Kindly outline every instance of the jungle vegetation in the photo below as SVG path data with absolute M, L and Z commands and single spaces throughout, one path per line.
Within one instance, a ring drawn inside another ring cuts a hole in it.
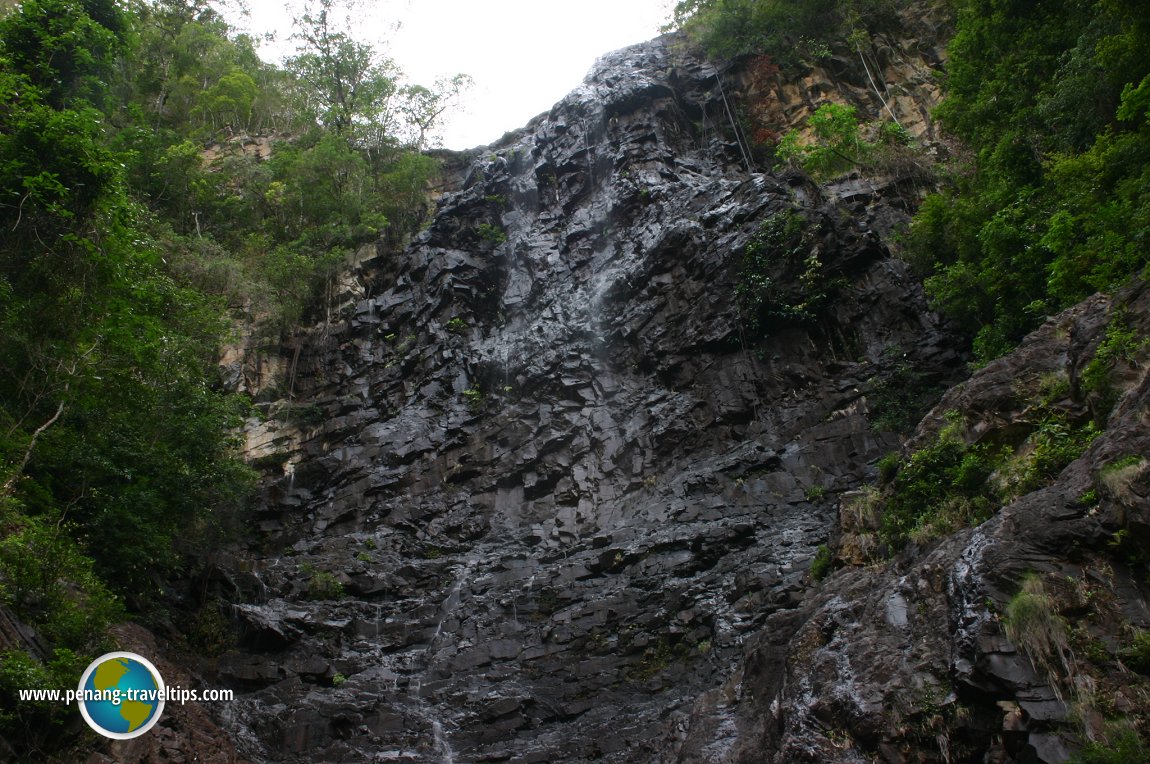
M 239 459 L 234 427 L 250 412 L 251 401 L 221 390 L 218 351 L 240 319 L 255 317 L 269 341 L 308 312 L 346 253 L 385 234 L 396 240 L 419 225 L 435 161 L 425 153 L 438 120 L 468 79 L 462 76 L 427 87 L 405 83 L 397 65 L 351 33 L 335 0 L 312 0 L 296 21 L 296 53 L 279 66 L 262 61 L 252 38 L 236 33 L 209 4 L 197 0 L 25 0 L 0 12 L 0 603 L 38 633 L 52 651 L 46 662 L 17 651 L 0 656 L 0 731 L 36 750 L 66 708 L 14 703 L 14 689 L 72 686 L 88 659 L 107 645 L 106 626 L 128 615 L 164 625 L 170 582 L 191 577 L 239 519 L 254 484 L 254 473 Z
M 904 254 L 918 270 L 935 305 L 959 323 L 971 339 L 976 362 L 984 363 L 1005 353 L 1046 317 L 1100 290 L 1109 290 L 1146 271 L 1150 224 L 1150 17 L 1138 0 L 1055 0 L 1039 3 L 1010 0 L 946 0 L 940 4 L 953 16 L 954 31 L 943 76 L 945 98 L 935 115 L 961 148 L 944 168 L 941 188 L 922 203 L 909 230 Z M 902 24 L 897 5 L 886 0 L 681 0 L 673 11 L 672 26 L 681 27 L 715 57 L 770 56 L 780 68 L 802 69 L 837 51 L 848 58 L 877 35 L 898 36 Z M 797 148 L 816 174 L 827 169 L 813 160 L 841 157 L 857 147 L 857 123 L 844 125 L 840 119 L 820 144 Z M 785 158 L 799 153 L 783 139 L 778 149 Z

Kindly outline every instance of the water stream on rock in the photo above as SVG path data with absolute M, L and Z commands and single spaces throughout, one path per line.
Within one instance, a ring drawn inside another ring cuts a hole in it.
M 657 40 L 603 57 L 582 87 L 537 121 L 484 150 L 439 201 L 435 217 L 404 252 L 381 254 L 362 265 L 374 291 L 352 302 L 299 364 L 296 398 L 325 412 L 324 420 L 289 455 L 293 471 L 267 486 L 250 552 L 266 590 L 235 606 L 242 629 L 240 649 L 221 659 L 220 676 L 242 693 L 224 722 L 253 763 L 409 761 L 641 762 L 674 748 L 693 724 L 714 727 L 717 751 L 727 750 L 733 722 L 730 698 L 694 712 L 699 698 L 734 680 L 747 645 L 771 616 L 799 605 L 815 550 L 828 539 L 836 496 L 861 484 L 869 464 L 894 446 L 893 438 L 874 432 L 857 402 L 885 346 L 900 342 L 918 369 L 945 368 L 957 358 L 909 279 L 867 232 L 888 222 L 869 211 L 801 200 L 786 179 L 748 170 L 735 142 L 700 145 L 698 120 L 724 109 L 707 66 Z M 818 227 L 820 258 L 850 287 L 830 317 L 852 346 L 831 348 L 832 336 L 801 326 L 787 326 L 749 351 L 735 300 L 745 247 L 769 217 L 794 208 Z M 497 199 L 507 240 L 496 245 L 475 233 L 491 221 Z M 447 330 L 454 318 L 467 323 L 467 332 Z

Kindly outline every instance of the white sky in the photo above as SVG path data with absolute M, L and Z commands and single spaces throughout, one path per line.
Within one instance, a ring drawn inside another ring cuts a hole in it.
M 441 132 L 444 147 L 462 149 L 492 143 L 508 131 L 522 126 L 575 88 L 601 54 L 655 37 L 673 0 L 584 0 L 562 4 L 540 0 L 366 0 L 366 11 L 357 23 L 355 33 L 360 42 L 379 43 L 406 73 L 409 82 L 431 86 L 436 78 L 466 73 L 476 80 L 463 105 Z M 278 34 L 278 43 L 263 48 L 265 57 L 272 58 L 285 51 L 290 52 L 291 14 L 282 0 L 248 0 L 250 18 L 238 22 L 231 13 L 226 14 L 237 26 L 258 36 L 271 30 Z

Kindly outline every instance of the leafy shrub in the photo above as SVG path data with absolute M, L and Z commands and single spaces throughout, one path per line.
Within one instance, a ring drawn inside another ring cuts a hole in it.
M 1008 603 L 1003 621 L 1006 633 L 1011 642 L 1027 656 L 1037 671 L 1045 675 L 1053 688 L 1058 692 L 1058 681 L 1071 676 L 1072 660 L 1069 648 L 1066 623 L 1057 612 L 1053 601 L 1047 593 L 1041 578 L 1032 574 L 1025 578 L 1019 591 Z
M 808 126 L 812 131 L 816 142 L 808 145 L 802 144 L 797 130 L 788 131 L 780 141 L 776 149 L 777 156 L 784 161 L 795 161 L 810 173 L 826 176 L 851 169 L 862 162 L 864 147 L 859 131 L 857 112 L 853 106 L 831 103 L 820 106 L 808 120 Z
M 1128 724 L 1110 724 L 1105 740 L 1089 741 L 1078 754 L 1071 759 L 1072 764 L 1147 764 L 1150 760 L 1150 751 L 1142 740 L 1135 728 Z
M 1150 675 L 1150 631 L 1139 631 L 1134 638 L 1129 646 L 1120 651 L 1119 656 L 1128 668 L 1145 675 Z
M 485 397 L 482 389 L 476 386 L 472 386 L 463 391 L 463 397 L 467 406 L 473 413 L 477 413 L 483 409 L 485 402 Z
M 804 492 L 804 498 L 809 502 L 818 502 L 824 499 L 828 492 L 827 487 L 820 485 L 810 485 Z
M 817 318 L 841 284 L 841 279 L 834 278 L 819 257 L 806 221 L 794 211 L 768 216 L 749 240 L 744 250 L 739 281 L 736 287 L 736 300 L 742 322 L 752 336 L 761 336 L 778 324 L 811 322 Z
M 810 574 L 813 580 L 820 581 L 830 573 L 833 567 L 834 555 L 830 547 L 824 544 L 819 546 L 811 563 L 810 570 Z
M 106 627 L 122 616 L 122 606 L 94 573 L 92 560 L 84 554 L 68 533 L 69 526 L 43 523 L 41 518 L 9 519 L 0 523 L 6 534 L 0 541 L 0 603 L 12 608 L 20 618 L 39 629 L 59 646 L 84 651 L 96 649 L 104 643 Z
M 1136 329 L 1128 325 L 1128 319 L 1124 312 L 1118 312 L 1107 326 L 1105 335 L 1091 359 L 1083 369 L 1081 377 L 1083 390 L 1088 393 L 1097 393 L 1103 400 L 1103 408 L 1107 411 L 1113 406 L 1115 399 L 1112 383 L 1113 372 L 1119 363 L 1128 364 L 1136 363 L 1138 354 L 1150 343 L 1150 339 L 1141 336 Z
M 1048 411 L 1015 457 L 1004 464 L 1001 491 L 1004 498 L 1021 495 L 1049 483 L 1068 465 L 1080 456 L 1101 432 L 1091 421 L 1083 426 L 1073 426 L 1061 412 Z
M 9 739 L 31 740 L 41 736 L 58 735 L 70 716 L 69 707 L 57 702 L 19 700 L 19 691 L 31 689 L 66 690 L 75 688 L 77 680 L 91 659 L 63 648 L 56 648 L 49 663 L 42 663 L 22 650 L 7 650 L 0 653 L 0 730 Z
M 507 239 L 507 233 L 499 226 L 486 222 L 478 225 L 476 232 L 483 241 L 496 245 L 504 243 Z
M 343 585 L 335 575 L 327 571 L 318 570 L 309 564 L 304 564 L 300 570 L 309 576 L 305 593 L 308 598 L 314 600 L 333 600 L 342 598 L 345 593 Z
M 876 464 L 879 482 L 883 484 L 890 483 L 897 474 L 900 467 L 901 461 L 900 457 L 897 451 L 892 451 L 880 458 Z
M 987 519 L 997 504 L 996 496 L 986 480 L 1001 461 L 1001 456 L 985 445 L 968 445 L 962 437 L 963 424 L 960 418 L 952 415 L 933 442 L 914 453 L 900 464 L 890 484 L 884 507 L 879 537 L 893 550 L 901 549 L 911 539 L 922 541 Z

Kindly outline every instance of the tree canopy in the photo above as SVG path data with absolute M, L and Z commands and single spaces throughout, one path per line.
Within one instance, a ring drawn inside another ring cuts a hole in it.
M 934 302 L 975 334 L 975 351 L 986 361 L 1004 352 L 1045 317 L 1099 290 L 1113 289 L 1147 265 L 1146 235 L 1150 227 L 1150 128 L 1146 120 L 1146 93 L 1150 91 L 1150 20 L 1141 4 L 1125 0 L 1063 1 L 1037 4 L 966 0 L 960 4 L 957 32 L 950 46 L 946 99 L 937 112 L 944 125 L 972 148 L 970 163 L 956 165 L 951 186 L 925 202 L 910 231 L 910 255 L 920 268 Z
M 61 709 L 14 704 L 14 689 L 75 683 L 77 663 L 105 646 L 104 627 L 129 610 L 148 618 L 175 576 L 190 575 L 242 513 L 256 476 L 239 458 L 235 427 L 251 412 L 251 401 L 221 389 L 217 359 L 240 308 L 263 317 L 261 330 L 271 339 L 310 310 L 345 253 L 388 232 L 396 239 L 415 229 L 423 215 L 434 161 L 421 153 L 459 82 L 424 88 L 404 82 L 395 65 L 327 20 L 336 5 L 326 0 L 299 20 L 301 51 L 282 68 L 260 60 L 253 39 L 234 33 L 211 6 L 197 0 L 26 0 L 0 19 L 0 383 L 0 601 L 51 644 L 54 658 L 42 664 L 25 655 L 0 655 L 0 734 L 33 750 L 44 743 Z M 271 151 L 245 151 L 258 135 Z

